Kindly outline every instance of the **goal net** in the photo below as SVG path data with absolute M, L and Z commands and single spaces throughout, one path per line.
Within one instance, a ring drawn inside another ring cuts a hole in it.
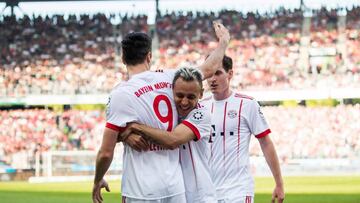
M 96 159 L 97 151 L 49 151 L 41 154 L 40 153 L 36 154 L 35 177 L 32 177 L 28 180 L 31 182 L 59 182 L 74 181 L 91 180 L 94 178 L 95 170 L 95 163 Z M 122 162 L 123 146 L 122 144 L 118 144 L 115 149 L 114 157 L 111 165 L 106 175 L 108 179 L 120 179 L 122 168 Z

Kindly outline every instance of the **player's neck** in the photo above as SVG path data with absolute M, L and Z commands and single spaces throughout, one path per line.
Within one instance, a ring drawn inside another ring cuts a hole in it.
M 226 91 L 216 94 L 213 95 L 215 100 L 219 101 L 224 100 L 230 97 L 232 93 L 233 92 L 229 89 L 226 90 Z
M 143 63 L 142 64 L 132 65 L 127 65 L 127 69 L 129 77 L 133 77 L 131 76 L 144 72 L 149 70 L 150 68 L 147 64 Z

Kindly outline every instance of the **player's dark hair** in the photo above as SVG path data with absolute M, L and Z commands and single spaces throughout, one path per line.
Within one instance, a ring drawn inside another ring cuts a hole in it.
M 126 65 L 135 65 L 143 63 L 145 61 L 146 57 L 151 50 L 152 41 L 150 37 L 147 34 L 139 32 L 134 32 L 127 34 L 121 42 L 122 53 L 122 57 L 123 61 Z
M 224 55 L 222 62 L 222 65 L 225 71 L 228 72 L 230 70 L 232 70 L 233 63 L 232 58 L 228 57 L 229 56 Z M 207 55 L 205 61 L 207 58 L 211 55 Z
M 229 57 L 225 55 L 223 58 L 222 63 L 222 65 L 225 71 L 228 72 L 230 71 L 228 70 L 232 70 L 233 63 L 232 58 Z
M 176 71 L 173 81 L 172 86 L 174 87 L 176 81 L 180 78 L 181 78 L 185 81 L 197 81 L 201 89 L 203 88 L 202 83 L 202 75 L 198 69 L 192 68 L 180 68 L 180 69 Z

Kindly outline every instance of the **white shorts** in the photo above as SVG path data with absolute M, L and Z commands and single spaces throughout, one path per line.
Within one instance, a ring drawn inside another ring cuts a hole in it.
M 122 196 L 122 203 L 186 203 L 186 199 L 185 194 L 186 193 L 181 194 L 169 197 L 158 199 L 153 200 L 149 200 L 139 199 Z
M 218 200 L 218 203 L 254 203 L 254 197 L 252 196 L 237 196 L 239 197 L 234 197 L 226 198 Z

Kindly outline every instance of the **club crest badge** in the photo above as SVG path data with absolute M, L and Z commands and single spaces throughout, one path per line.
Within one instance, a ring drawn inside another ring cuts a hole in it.
M 227 114 L 230 119 L 236 118 L 237 116 L 237 112 L 234 110 L 229 110 Z

